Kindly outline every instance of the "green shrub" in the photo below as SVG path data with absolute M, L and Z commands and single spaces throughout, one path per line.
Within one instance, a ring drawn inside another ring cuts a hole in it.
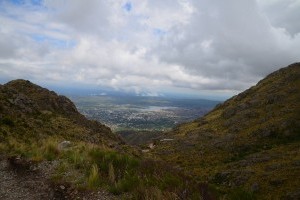
M 78 169 L 83 168 L 85 168 L 88 163 L 87 159 L 84 154 L 85 153 L 80 152 L 76 150 L 70 150 L 63 152 L 65 158 L 67 158 L 68 162 L 70 162 L 74 167 Z
M 182 184 L 182 180 L 177 176 L 173 175 L 169 173 L 166 173 L 162 178 L 161 189 L 164 190 L 168 189 L 169 188 L 177 188 L 181 187 L 183 183 Z
M 113 165 L 111 164 L 113 163 L 109 163 L 109 180 L 111 184 L 115 184 L 116 179 Z
M 134 175 L 126 175 L 123 179 L 119 180 L 116 184 L 111 187 L 110 187 L 109 191 L 114 194 L 117 195 L 122 193 L 125 192 L 133 191 L 140 183 L 138 176 Z
M 155 187 L 145 187 L 141 186 L 137 188 L 133 194 L 133 198 L 131 199 L 148 200 L 156 200 L 165 199 L 162 192 L 159 188 Z
M 255 195 L 251 192 L 247 191 L 242 188 L 238 188 L 234 189 L 231 193 L 230 192 L 228 196 L 229 198 L 227 199 L 234 200 L 256 200 L 256 199 Z
M 46 159 L 51 161 L 52 160 L 53 160 L 58 157 L 59 153 L 60 153 L 58 149 L 56 144 L 55 143 L 51 141 L 47 141 L 45 145 L 44 152 L 43 150 L 44 156 Z
M 88 183 L 88 187 L 92 189 L 93 189 L 97 188 L 100 184 L 100 179 L 99 170 L 97 164 L 93 164 L 90 170 L 90 172 L 87 183 Z
M 91 157 L 91 160 L 95 162 L 99 167 L 101 171 L 107 174 L 108 177 L 109 173 L 109 165 L 112 164 L 115 173 L 115 177 L 118 179 L 122 178 L 126 172 L 134 171 L 138 166 L 139 162 L 138 160 L 132 157 L 111 151 L 104 151 L 100 149 L 93 149 L 89 152 L 89 156 Z
M 12 119 L 5 117 L 1 120 L 2 125 L 3 124 L 8 126 L 12 126 L 11 127 L 15 125 L 14 121 Z

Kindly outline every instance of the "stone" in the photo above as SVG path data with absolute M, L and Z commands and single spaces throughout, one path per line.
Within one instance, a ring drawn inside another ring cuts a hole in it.
M 58 144 L 58 148 L 59 150 L 63 150 L 69 148 L 71 146 L 71 142 L 69 141 L 64 141 Z
M 154 143 L 150 143 L 149 146 L 150 149 L 154 149 L 155 147 Z

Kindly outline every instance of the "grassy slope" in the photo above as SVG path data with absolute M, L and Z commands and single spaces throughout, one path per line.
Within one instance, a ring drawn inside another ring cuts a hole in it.
M 28 81 L 16 80 L 17 81 L 12 81 L 0 87 L 0 107 L 2 124 L 5 125 L 5 121 L 11 121 L 9 126 L 1 126 L 2 133 L 9 137 L 9 136 L 23 139 L 35 137 L 37 140 L 52 135 L 64 137 L 66 139 L 80 139 L 88 142 L 99 143 L 104 142 L 108 143 L 109 141 L 114 142 L 118 141 L 118 138 L 113 134 L 109 128 L 95 121 L 88 121 L 84 116 L 77 112 L 76 108 L 70 100 L 63 96 L 59 96 L 53 92 L 33 84 Z
M 290 196 L 299 196 L 300 174 L 300 106 L 299 102 L 300 98 L 300 63 L 282 69 L 271 74 L 254 86 L 242 93 L 228 100 L 203 117 L 192 122 L 181 125 L 168 134 L 170 138 L 175 138 L 176 140 L 158 145 L 153 154 L 180 166 L 203 181 L 207 181 L 215 186 L 225 193 L 234 193 L 237 187 L 241 187 L 245 190 L 253 193 L 261 199 L 273 199 Z
M 199 199 L 203 196 L 208 196 L 208 190 L 205 185 L 199 184 L 179 171 L 161 162 L 142 158 L 139 151 L 125 144 L 107 127 L 95 121 L 88 120 L 77 111 L 74 105 L 70 100 L 24 80 L 16 80 L 0 86 L 0 156 L 8 156 L 13 163 L 16 156 L 21 158 L 16 159 L 16 163 L 22 167 L 28 164 L 36 164 L 46 161 L 53 161 L 54 172 L 51 176 L 54 183 L 68 182 L 78 188 L 96 190 L 100 188 L 107 190 L 116 195 L 121 195 L 120 198 L 137 199 L 176 199 L 180 198 L 193 199 Z M 72 141 L 68 148 L 62 149 L 58 145 L 65 140 Z

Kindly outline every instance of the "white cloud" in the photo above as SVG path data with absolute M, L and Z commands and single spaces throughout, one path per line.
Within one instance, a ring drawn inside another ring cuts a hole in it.
M 236 0 L 225 1 L 211 0 L 169 0 L 165 1 L 153 0 L 119 0 L 95 1 L 65 0 L 63 1 L 43 1 L 44 5 L 33 5 L 29 2 L 24 5 L 0 2 L 0 80 L 6 80 L 10 78 L 25 78 L 40 82 L 54 82 L 71 85 L 72 83 L 94 85 L 100 87 L 108 87 L 118 90 L 133 91 L 139 94 L 158 94 L 162 91 L 181 92 L 185 90 L 200 94 L 202 90 L 212 90 L 217 92 L 240 91 L 248 87 L 270 72 L 294 62 L 299 61 L 300 57 L 297 53 L 300 46 L 299 8 L 300 0 L 271 0 L 267 1 L 257 0 L 242 1 Z M 124 4 L 130 4 L 130 9 L 124 9 Z

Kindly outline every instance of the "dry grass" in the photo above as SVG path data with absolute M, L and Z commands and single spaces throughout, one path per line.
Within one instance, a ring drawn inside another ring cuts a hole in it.
M 88 185 L 89 188 L 93 189 L 97 188 L 100 184 L 100 180 L 99 169 L 97 165 L 98 164 L 93 164 L 91 168 L 89 176 L 87 181 Z

